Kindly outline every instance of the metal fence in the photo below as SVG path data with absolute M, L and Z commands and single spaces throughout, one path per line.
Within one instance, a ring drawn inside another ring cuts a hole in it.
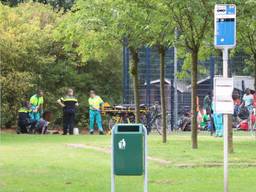
M 190 108 L 191 104 L 191 85 L 190 87 L 191 79 L 189 78 L 180 80 L 173 77 L 181 70 L 183 62 L 179 60 L 175 63 L 175 48 L 167 48 L 165 58 L 165 90 L 167 110 L 171 117 L 170 123 L 172 127 L 176 125 L 177 121 L 177 117 L 174 116 L 185 108 Z M 158 49 L 154 48 L 142 47 L 139 52 L 139 63 L 138 67 L 140 103 L 149 106 L 153 105 L 156 102 L 160 103 L 160 66 Z M 203 106 L 203 99 L 205 95 L 213 90 L 213 79 L 215 75 L 222 75 L 222 55 L 218 56 L 212 56 L 208 59 L 204 61 L 200 61 L 198 65 L 204 68 L 206 73 L 198 75 L 198 87 L 197 94 L 199 98 L 199 104 Z M 123 104 L 133 104 L 134 102 L 132 80 L 129 71 L 131 56 L 128 48 L 123 46 Z M 247 57 L 246 55 L 239 54 L 231 57 L 229 62 L 230 68 L 229 75 L 244 75 L 242 69 L 236 66 L 243 66 Z M 247 84 L 249 83 L 241 78 L 237 78 Z M 177 65 L 177 73 L 175 70 L 175 65 Z M 176 102 L 175 95 L 177 93 L 177 100 Z M 252 77 L 249 84 L 251 85 Z

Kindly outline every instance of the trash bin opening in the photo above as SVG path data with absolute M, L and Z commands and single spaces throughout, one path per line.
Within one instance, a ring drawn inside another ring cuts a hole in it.
M 140 126 L 120 126 L 120 125 L 117 127 L 119 133 L 120 132 L 139 132 L 140 130 Z

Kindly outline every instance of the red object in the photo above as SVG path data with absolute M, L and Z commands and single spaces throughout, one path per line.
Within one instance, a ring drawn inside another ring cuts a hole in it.
M 256 120 L 256 116 L 253 114 L 251 114 L 251 120 L 252 124 L 254 124 Z
M 239 98 L 234 100 L 234 105 L 236 105 L 240 106 L 241 104 L 241 100 Z M 256 97 L 255 96 L 255 98 L 256 98 Z M 256 103 L 255 102 L 255 104 L 256 104 Z
M 254 101 L 253 102 L 253 106 L 256 107 L 256 93 L 254 94 L 253 95 Z
M 249 128 L 247 120 L 244 120 L 240 122 L 239 126 L 241 130 L 248 131 Z

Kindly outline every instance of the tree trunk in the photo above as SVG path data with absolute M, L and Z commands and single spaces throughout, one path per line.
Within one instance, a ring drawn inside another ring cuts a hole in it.
M 138 65 L 139 59 L 138 54 L 138 50 L 133 48 L 130 48 L 132 56 L 132 60 L 131 71 L 133 83 L 134 102 L 135 104 L 135 123 L 139 123 L 140 121 L 140 106 L 139 95 L 139 91 L 138 86 L 139 88 L 138 71 Z
M 229 153 L 233 153 L 234 152 L 233 143 L 233 132 L 232 119 L 232 115 L 228 115 L 228 149 Z
M 256 90 L 256 53 L 254 53 L 254 90 Z
M 198 50 L 193 50 L 191 54 L 192 60 L 191 71 L 192 85 L 191 83 L 192 91 L 191 99 L 192 103 L 191 107 L 192 109 L 192 115 L 191 119 L 192 125 L 191 130 L 192 128 L 192 147 L 193 149 L 197 149 L 198 148 L 197 133 L 197 72 L 198 54 Z
M 162 133 L 163 138 L 162 139 L 163 143 L 166 143 L 167 141 L 167 133 L 166 116 L 166 111 L 165 94 L 165 59 L 164 61 L 165 54 L 165 50 L 164 46 L 160 45 L 159 49 L 160 59 L 160 87 L 161 105 L 161 113 L 162 119 L 161 117 L 162 125 Z

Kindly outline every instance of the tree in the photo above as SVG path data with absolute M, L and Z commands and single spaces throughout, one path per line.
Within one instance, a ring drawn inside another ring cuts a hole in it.
M 139 89 L 138 65 L 139 61 L 139 49 L 144 46 L 146 37 L 145 36 L 145 23 L 148 23 L 148 19 L 147 14 L 144 7 L 140 5 L 141 1 L 117 0 L 118 1 L 113 1 L 112 5 L 113 10 L 115 10 L 115 15 L 110 26 L 109 30 L 114 32 L 113 36 L 115 39 L 119 39 L 120 42 L 125 43 L 124 40 L 126 41 L 127 45 L 131 52 L 132 63 L 131 64 L 130 72 L 132 76 L 133 84 L 133 88 L 135 108 L 135 122 L 140 122 L 140 112 Z
M 239 14 L 237 20 L 238 24 L 238 45 L 245 53 L 249 55 L 248 66 L 249 69 L 246 70 L 254 72 L 253 75 L 255 79 L 254 86 L 256 91 L 256 15 L 255 17 L 256 2 L 252 0 L 247 0 L 245 1 L 241 1 L 241 3 L 237 6 Z
M 208 29 L 213 20 L 213 12 L 214 2 L 210 1 L 202 0 L 186 0 L 182 1 L 176 0 L 169 4 L 168 4 L 171 12 L 181 34 L 179 38 L 180 42 L 180 45 L 185 47 L 189 51 L 191 58 L 191 78 L 192 84 L 191 82 L 192 88 L 192 148 L 194 149 L 198 148 L 197 135 L 197 116 L 196 118 L 197 110 L 197 79 L 198 67 L 197 69 L 198 61 L 198 56 L 200 49 L 205 42 L 206 36 L 209 31 Z
M 56 100 L 64 94 L 67 88 L 72 87 L 80 102 L 76 117 L 76 122 L 79 127 L 85 127 L 88 120 L 85 116 L 87 115 L 87 105 L 88 93 L 90 89 L 95 89 L 102 96 L 104 100 L 110 103 L 115 103 L 121 101 L 121 76 L 122 72 L 121 67 L 121 47 L 117 46 L 109 47 L 103 51 L 95 51 L 94 54 L 100 53 L 101 57 L 100 59 L 91 58 L 87 59 L 83 58 L 81 54 L 84 43 L 90 42 L 83 32 L 77 33 L 66 26 L 77 25 L 73 21 L 75 18 L 72 12 L 64 14 L 55 12 L 51 6 L 38 3 L 22 3 L 15 7 L 12 7 L 0 5 L 0 55 L 1 75 L 0 79 L 2 91 L 1 94 L 1 125 L 8 127 L 15 124 L 17 117 L 17 111 L 20 106 L 20 102 L 24 100 L 28 100 L 31 95 L 34 94 L 37 88 L 43 89 L 45 93 L 45 109 L 49 110 L 53 113 L 52 126 L 61 126 L 61 121 L 62 111 L 56 104 Z M 95 45 L 91 44 L 86 47 L 94 46 Z M 74 36 L 74 34 L 79 34 L 78 36 Z M 78 46 L 79 42 L 83 43 Z M 70 37 L 77 37 L 75 39 Z
M 60 11 L 63 9 L 64 11 L 65 12 L 69 10 L 70 10 L 73 5 L 75 0 L 32 0 L 34 2 L 36 2 L 44 4 L 48 4 L 52 6 L 55 10 Z M 31 0 L 2 0 L 0 1 L 5 5 L 11 6 L 12 7 L 16 6 L 21 3 L 27 3 L 31 2 Z
M 157 47 L 158 49 L 160 60 L 160 85 L 161 107 L 161 115 L 163 135 L 163 143 L 166 143 L 167 139 L 167 130 L 166 109 L 165 86 L 165 56 L 167 48 L 173 45 L 174 35 L 174 30 L 175 26 L 174 22 L 170 19 L 170 15 L 168 7 L 163 1 L 158 1 L 152 0 L 142 3 L 142 5 L 146 11 L 149 22 L 144 24 L 147 31 L 145 36 L 147 36 L 148 45 L 151 46 Z
M 3 115 L 1 117 L 1 125 L 4 124 L 8 127 L 12 125 L 15 121 L 18 108 L 20 103 L 33 88 L 37 89 L 37 82 L 40 82 L 41 74 L 40 69 L 54 61 L 54 56 L 48 52 L 52 45 L 52 40 L 51 35 L 53 26 L 57 23 L 57 14 L 51 11 L 48 6 L 44 6 L 37 4 L 24 4 L 19 7 L 11 8 L 6 6 L 0 5 L 0 51 L 1 77 L 0 79 L 2 87 L 2 93 L 1 97 L 2 101 L 2 106 L 1 110 Z
M 1 0 L 1 3 L 5 5 L 12 6 L 10 7 L 16 6 L 20 3 L 23 3 L 25 1 L 23 0 Z
M 237 9 L 237 38 L 237 44 L 238 48 L 235 52 L 239 53 L 244 53 L 248 55 L 249 55 L 249 59 L 247 61 L 248 66 L 243 66 L 243 72 L 246 72 L 253 75 L 255 79 L 254 82 L 254 87 L 256 90 L 256 37 L 255 39 L 256 33 L 256 18 L 254 12 L 254 11 L 256 7 L 256 2 L 251 0 L 241 1 L 237 0 L 239 1 L 236 1 Z M 229 121 L 228 119 L 229 124 L 228 129 L 228 139 L 229 153 L 234 153 L 233 139 L 232 118 L 231 114 L 230 116 L 229 114 Z M 240 69 L 241 70 L 241 66 L 238 66 Z
M 33 0 L 33 2 L 36 2 L 46 4 L 50 4 L 55 10 L 60 11 L 62 9 L 63 9 L 65 13 L 66 11 L 70 10 L 73 5 L 75 0 Z
M 86 44 L 82 43 L 83 47 L 78 46 L 77 48 L 82 55 L 86 56 L 85 60 L 93 56 L 93 57 L 97 57 L 100 55 L 94 54 L 99 50 L 103 50 L 102 52 L 104 53 L 106 49 L 112 46 L 117 44 L 120 46 L 125 45 L 130 49 L 132 61 L 131 65 L 130 72 L 132 76 L 135 107 L 135 111 L 136 122 L 140 122 L 139 99 L 139 94 L 138 89 L 139 85 L 138 70 L 139 55 L 138 57 L 139 49 L 143 44 L 143 34 L 145 31 L 142 24 L 146 22 L 146 14 L 136 1 L 128 1 L 118 0 L 114 1 L 110 0 L 102 1 L 93 1 L 95 2 L 81 0 L 77 2 L 76 6 L 74 8 L 74 17 L 79 24 L 72 30 L 77 31 L 82 25 L 83 31 L 89 37 Z

